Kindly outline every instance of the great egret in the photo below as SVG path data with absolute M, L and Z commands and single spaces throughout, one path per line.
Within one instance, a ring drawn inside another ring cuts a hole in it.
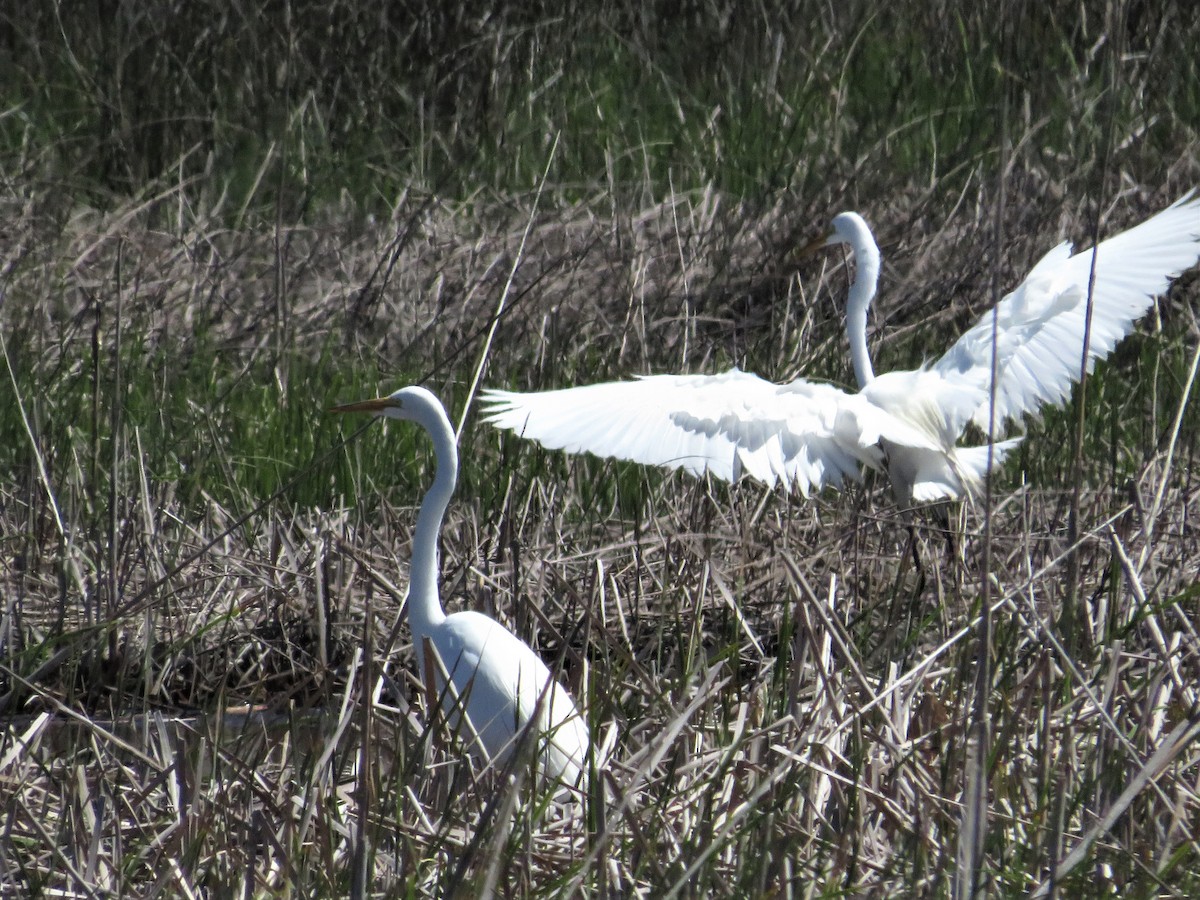
M 419 509 L 414 537 L 407 605 L 420 674 L 436 670 L 437 689 L 451 724 L 461 723 L 456 710 L 464 709 L 470 727 L 459 727 L 467 741 L 488 758 L 504 764 L 532 726 L 530 737 L 540 749 L 539 768 L 549 780 L 576 787 L 588 754 L 589 736 L 586 724 L 566 688 L 556 682 L 545 664 L 529 646 L 491 618 L 474 610 L 445 614 L 439 596 L 438 540 L 442 522 L 457 481 L 458 457 L 453 429 L 439 400 L 424 387 L 409 386 L 384 397 L 334 407 L 331 412 L 361 412 L 418 423 L 433 440 L 437 463 L 436 476 Z M 436 659 L 425 660 L 427 643 L 435 650 Z M 446 673 L 452 690 L 446 687 Z
M 1093 252 L 1074 254 L 1066 241 L 1045 255 L 1018 286 L 962 336 L 939 361 L 916 370 L 874 375 L 866 344 L 866 314 L 877 287 L 881 255 L 866 223 L 858 213 L 842 212 L 815 246 L 849 245 L 857 266 L 847 305 L 847 331 L 859 393 L 799 379 L 780 386 L 736 369 L 717 375 L 662 375 L 538 393 L 485 390 L 485 421 L 557 450 L 584 452 L 736 480 L 743 471 L 770 486 L 781 480 L 803 492 L 859 477 L 859 465 L 887 466 L 900 505 L 958 498 L 977 489 L 991 459 L 997 465 L 1021 438 L 975 447 L 955 446 L 969 421 L 989 430 L 993 312 L 997 331 L 996 424 L 1063 400 L 1080 374 L 1089 291 L 1093 300 L 1087 366 L 1106 356 L 1171 281 L 1200 258 L 1200 200 L 1188 195 L 1141 224 L 1100 243 Z

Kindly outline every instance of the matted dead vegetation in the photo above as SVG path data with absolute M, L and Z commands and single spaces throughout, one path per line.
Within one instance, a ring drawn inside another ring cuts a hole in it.
M 791 261 L 788 250 L 831 212 L 829 197 L 785 197 L 763 210 L 702 190 L 617 216 L 605 205 L 531 196 L 507 206 L 410 200 L 390 222 L 359 222 L 330 209 L 321 225 L 227 229 L 168 192 L 151 203 L 104 215 L 34 197 L 5 211 L 3 325 L 19 414 L 4 426 L 26 462 L 5 482 L 0 509 L 4 719 L 0 764 L 4 817 L 0 883 L 13 893 L 223 895 L 436 892 L 637 895 L 948 892 L 960 828 L 983 579 L 989 579 L 995 670 L 989 693 L 987 877 L 998 892 L 1034 890 L 1077 847 L 1087 861 L 1068 874 L 1070 890 L 1186 894 L 1196 886 L 1197 574 L 1195 414 L 1189 402 L 1197 279 L 1185 278 L 1091 388 L 1074 545 L 1070 414 L 1039 422 L 988 502 L 962 511 L 963 538 L 952 541 L 926 512 L 909 522 L 880 482 L 810 500 L 547 454 L 466 422 L 463 481 L 442 537 L 447 605 L 491 611 L 559 667 L 613 753 L 585 812 L 531 809 L 519 783 L 476 771 L 426 729 L 399 607 L 415 506 L 429 475 L 420 441 L 395 428 L 355 436 L 345 449 L 320 411 L 331 402 L 421 379 L 459 411 L 486 346 L 486 384 L 549 387 L 641 372 L 742 365 L 770 376 L 849 379 L 841 325 L 842 277 Z M 949 209 L 910 189 L 873 210 L 888 265 L 875 327 L 884 367 L 936 352 L 989 302 L 991 211 L 983 189 Z M 1049 199 L 1012 206 L 1000 280 L 1008 284 L 1062 234 L 1087 235 L 1094 210 Z M 1112 230 L 1173 198 L 1129 187 L 1103 209 Z M 991 545 L 985 572 L 983 522 L 990 514 Z

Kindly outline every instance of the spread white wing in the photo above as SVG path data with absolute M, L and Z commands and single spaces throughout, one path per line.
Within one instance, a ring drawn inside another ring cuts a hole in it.
M 875 290 L 879 253 L 865 221 L 855 214 L 841 214 L 825 243 L 849 243 L 866 272 L 852 287 L 848 330 L 861 393 L 848 394 L 830 385 L 799 380 L 781 386 L 735 369 L 720 375 L 665 375 L 540 393 L 484 392 L 486 421 L 552 448 L 704 473 L 733 482 L 743 472 L 771 486 L 780 481 L 805 493 L 858 476 L 861 465 L 881 467 L 886 452 L 890 475 L 901 503 L 963 496 L 982 480 L 989 460 L 995 465 L 1016 445 L 1015 439 L 984 447 L 958 448 L 957 441 L 969 420 L 988 428 L 993 312 L 986 315 L 931 367 L 873 377 L 865 343 L 865 310 Z M 1078 377 L 1083 356 L 1089 289 L 1093 300 L 1087 364 L 1106 356 L 1176 276 L 1200 258 L 1200 201 L 1189 194 L 1159 214 L 1077 256 L 1066 242 L 1046 254 L 1018 287 L 996 305 L 997 421 L 1018 417 L 1048 402 L 1061 403 Z
M 861 465 L 879 466 L 883 458 L 877 444 L 881 436 L 898 443 L 932 447 L 929 439 L 856 394 L 848 394 L 831 385 L 800 380 L 781 386 L 735 368 L 719 375 L 663 375 L 536 393 L 489 390 L 482 393 L 485 421 L 551 448 L 672 468 L 682 468 L 697 476 L 707 471 L 719 479 L 734 481 L 743 473 L 771 486 L 781 481 L 807 495 L 812 489 L 843 484 L 844 478 L 859 479 Z
M 1096 258 L 1092 297 L 1093 306 L 1088 351 L 1088 367 L 1106 356 L 1150 307 L 1155 297 L 1165 292 L 1172 278 L 1194 265 L 1200 256 L 1200 200 L 1189 193 L 1171 206 L 1137 226 L 1101 242 L 1094 250 L 1072 255 L 1072 245 L 1064 242 L 1045 255 L 1017 288 L 1003 298 L 994 310 L 997 317 L 998 374 L 996 396 L 996 421 L 1023 416 L 1046 403 L 1061 404 L 1080 375 L 1093 252 Z M 976 385 L 990 373 L 993 312 L 989 312 L 967 331 L 931 369 L 949 380 L 965 379 Z M 983 430 L 988 428 L 988 404 L 986 400 L 970 416 Z

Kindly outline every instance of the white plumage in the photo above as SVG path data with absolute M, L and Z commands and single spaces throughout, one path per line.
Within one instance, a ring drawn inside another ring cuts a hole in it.
M 860 466 L 886 467 L 901 505 L 961 497 L 978 489 L 990 460 L 996 466 L 1021 438 L 975 447 L 956 446 L 969 421 L 988 431 L 990 405 L 992 312 L 987 313 L 936 362 L 917 370 L 874 375 L 866 345 L 866 313 L 876 289 L 881 257 L 867 224 L 856 212 L 837 215 L 822 245 L 849 244 L 857 266 L 847 305 L 847 331 L 859 393 L 801 379 L 780 386 L 736 369 L 717 375 L 664 375 L 537 393 L 484 391 L 485 421 L 554 449 L 593 454 L 735 480 L 744 473 L 771 486 L 780 481 L 805 493 L 860 477 Z M 1074 254 L 1065 242 L 1047 253 L 997 306 L 997 370 L 995 418 L 997 425 L 1065 399 L 1080 373 L 1093 251 Z M 1150 219 L 1097 245 L 1087 366 L 1107 355 L 1170 282 L 1200 258 L 1200 202 L 1189 194 Z
M 550 780 L 570 786 L 580 785 L 590 741 L 586 723 L 566 688 L 556 682 L 545 663 L 530 647 L 490 617 L 471 610 L 445 614 L 438 589 L 438 543 L 441 524 L 457 481 L 458 458 L 453 429 L 439 400 L 426 389 L 414 386 L 398 390 L 389 396 L 335 407 L 334 412 L 363 412 L 418 423 L 432 438 L 438 463 L 435 478 L 420 507 L 415 528 L 407 608 L 421 677 L 432 670 L 444 713 L 466 743 L 484 757 L 504 764 L 522 740 L 533 741 L 540 771 Z M 436 659 L 426 656 L 427 645 L 435 651 Z
M 1046 254 L 1015 289 L 996 305 L 999 322 L 998 352 L 1000 371 L 996 394 L 997 424 L 1007 418 L 1016 419 L 1046 403 L 1058 405 L 1067 398 L 1080 373 L 1092 256 L 1096 256 L 1088 368 L 1109 354 L 1176 276 L 1194 266 L 1200 253 L 1200 202 L 1189 194 L 1143 223 L 1101 242 L 1095 249 L 1073 254 L 1071 242 L 1063 242 Z M 973 371 L 990 372 L 992 321 L 987 313 L 965 333 L 933 367 L 943 376 L 956 378 Z M 989 423 L 986 399 L 971 416 L 985 431 Z

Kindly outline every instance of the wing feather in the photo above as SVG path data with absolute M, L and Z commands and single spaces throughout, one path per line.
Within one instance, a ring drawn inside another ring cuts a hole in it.
M 1087 363 L 1089 372 L 1097 360 L 1105 358 L 1176 277 L 1200 259 L 1200 201 L 1190 192 L 1173 205 L 1140 224 L 1100 243 L 1096 249 L 1072 255 L 1070 243 L 1060 244 L 1044 256 L 1016 289 L 1004 297 L 996 307 L 998 372 L 996 407 L 997 422 L 1032 412 L 1045 403 L 1061 404 L 1079 378 L 1093 253 L 1096 258 L 1091 329 Z M 968 330 L 932 368 L 950 381 L 964 380 L 976 384 L 991 371 L 992 311 Z M 988 404 L 985 399 L 969 416 L 983 428 L 988 428 Z
M 829 385 L 798 380 L 781 386 L 736 369 L 717 375 L 661 375 L 539 393 L 488 390 L 483 393 L 484 421 L 551 448 L 684 470 L 696 476 L 707 471 L 721 480 L 734 481 L 743 473 L 770 486 L 781 481 L 807 495 L 812 489 L 841 485 L 846 478 L 858 479 L 861 465 L 879 466 L 881 456 L 877 443 L 881 432 L 900 436 L 905 427 L 862 398 Z

